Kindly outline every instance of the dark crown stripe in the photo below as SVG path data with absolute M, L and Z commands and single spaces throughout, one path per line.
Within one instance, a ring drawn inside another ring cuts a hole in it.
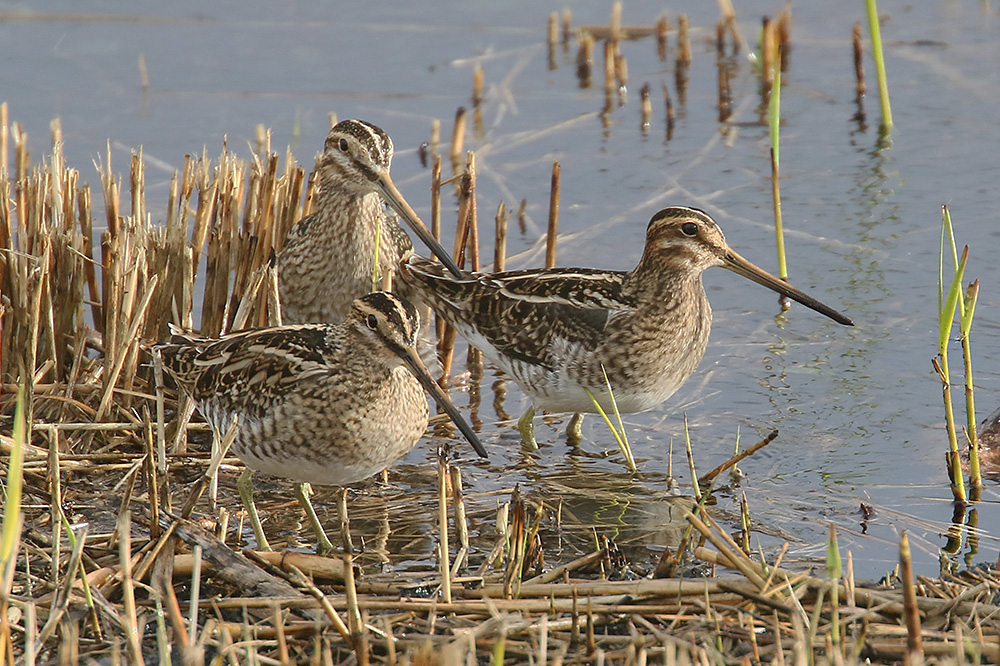
M 669 219 L 688 218 L 695 218 L 706 223 L 715 224 L 714 220 L 704 211 L 698 208 L 682 206 L 672 206 L 663 209 L 654 214 L 649 223 L 650 226 L 658 222 Z
M 375 163 L 388 167 L 393 151 L 393 145 L 391 139 L 382 129 L 377 126 L 362 120 L 346 120 L 337 124 L 334 129 L 355 138 L 369 151 L 371 159 Z

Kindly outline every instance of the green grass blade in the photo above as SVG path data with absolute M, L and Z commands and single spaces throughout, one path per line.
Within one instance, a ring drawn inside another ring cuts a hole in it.
M 968 257 L 968 246 L 966 246 L 955 272 L 946 297 L 939 321 L 938 353 L 944 356 L 947 354 L 947 345 L 962 292 L 961 286 Z
M 0 574 L 6 572 L 8 564 L 16 558 L 17 544 L 20 533 L 22 512 L 23 465 L 24 447 L 26 435 L 25 411 L 25 392 L 23 384 L 18 386 L 14 417 L 12 445 L 7 474 L 6 495 L 4 499 L 3 522 L 0 532 Z
M 602 417 L 614 436 L 626 461 L 626 465 L 630 472 L 634 473 L 638 471 L 626 435 L 621 417 L 614 399 L 610 384 L 608 382 L 608 389 L 611 396 L 613 406 L 618 422 L 620 429 L 616 427 L 598 401 L 589 389 L 584 388 L 584 390 L 592 401 L 598 412 Z M 607 376 L 605 371 L 605 380 L 608 381 Z

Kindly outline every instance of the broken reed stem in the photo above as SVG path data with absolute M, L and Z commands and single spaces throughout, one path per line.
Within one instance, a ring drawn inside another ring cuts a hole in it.
M 561 166 L 559 162 L 555 161 L 552 168 L 547 232 L 546 241 L 546 254 L 545 265 L 547 269 L 555 267 L 557 231 L 560 203 L 561 175 Z
M 439 563 L 443 599 L 445 603 L 451 603 L 452 599 L 450 555 L 448 521 L 448 494 L 447 489 L 450 472 L 446 453 L 443 447 L 439 447 L 437 453 L 438 489 Z
M 776 38 L 774 25 L 770 18 L 766 16 L 762 18 L 760 56 L 761 54 L 761 67 L 762 93 L 765 95 L 772 86 L 774 79 L 774 75 L 776 55 Z
M 709 472 L 699 477 L 698 482 L 699 486 L 709 486 L 717 476 L 728 469 L 732 468 L 744 459 L 752 455 L 765 446 L 771 443 L 778 435 L 778 430 L 773 430 L 764 438 L 745 450 L 736 454 L 728 460 L 715 467 Z
M 876 0 L 865 0 L 873 54 L 876 67 L 876 72 L 879 91 L 882 116 L 882 126 L 886 132 L 891 131 L 893 124 L 886 73 L 882 41 Z

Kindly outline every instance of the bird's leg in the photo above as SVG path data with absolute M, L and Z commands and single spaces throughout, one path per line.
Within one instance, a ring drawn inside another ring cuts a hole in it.
M 535 438 L 533 422 L 535 411 L 533 406 L 529 406 L 527 410 L 518 421 L 518 429 L 521 435 L 523 447 L 528 450 L 538 450 L 538 445 Z
M 347 497 L 348 489 L 343 486 L 338 493 L 338 511 L 340 518 L 342 537 L 344 541 L 344 551 L 342 555 L 344 570 L 345 595 L 347 599 L 348 611 L 348 624 L 351 635 L 357 645 L 363 645 L 362 641 L 364 639 L 362 618 L 358 609 L 353 556 L 353 545 L 351 540 L 347 507 Z
M 573 414 L 567 426 L 566 432 L 568 441 L 568 443 L 575 446 L 579 444 L 582 440 L 582 430 L 583 414 L 578 412 Z
M 252 480 L 253 472 L 249 467 L 245 467 L 238 480 L 237 485 L 238 491 L 244 506 L 249 515 L 257 544 L 257 548 L 263 551 L 271 551 L 271 548 L 264 533 L 262 526 L 253 498 L 253 489 Z
M 312 491 L 311 486 L 307 483 L 296 483 L 295 488 L 296 496 L 302 508 L 305 512 L 311 526 L 317 538 L 317 550 L 320 555 L 327 555 L 333 553 L 336 549 L 329 540 L 309 498 Z

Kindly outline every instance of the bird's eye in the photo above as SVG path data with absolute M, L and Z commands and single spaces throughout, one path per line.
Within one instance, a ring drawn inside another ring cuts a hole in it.
M 343 138 L 341 138 L 339 142 L 339 147 L 342 152 L 347 152 L 349 148 L 349 144 L 347 140 Z
M 689 237 L 693 237 L 697 235 L 698 227 L 695 223 L 689 222 L 682 224 L 681 229 L 682 233 Z
M 373 330 L 376 330 L 378 326 L 378 320 L 376 316 L 372 314 L 367 316 L 366 322 L 368 327 Z

